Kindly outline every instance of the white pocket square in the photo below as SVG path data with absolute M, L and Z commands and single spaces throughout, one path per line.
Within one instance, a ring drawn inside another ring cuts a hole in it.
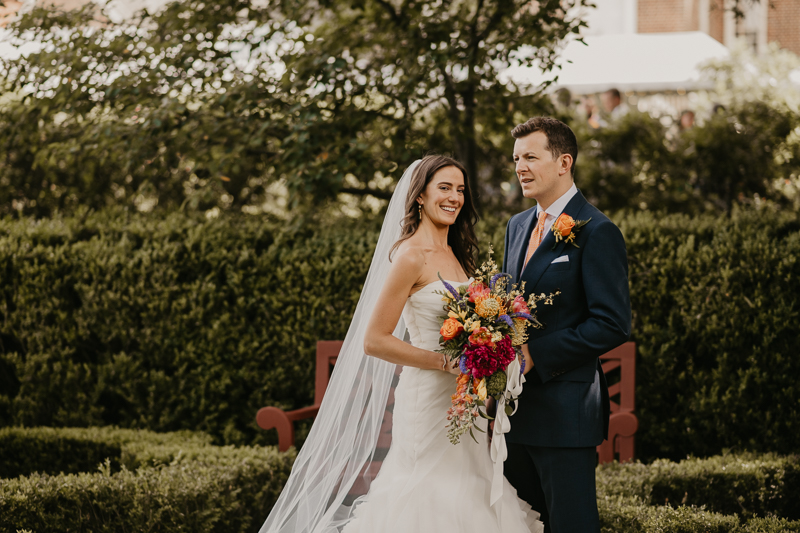
M 569 257 L 566 255 L 562 255 L 564 256 L 561 256 L 552 261 L 551 264 L 561 263 L 565 262 L 569 262 Z

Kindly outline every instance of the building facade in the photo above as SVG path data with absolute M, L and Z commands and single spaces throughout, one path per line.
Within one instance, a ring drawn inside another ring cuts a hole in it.
M 650 33 L 696 31 L 704 32 L 723 44 L 730 47 L 735 39 L 743 39 L 758 52 L 763 51 L 770 42 L 777 42 L 780 47 L 800 55 L 800 0 L 740 0 L 739 6 L 744 16 L 738 19 L 733 13 L 731 0 L 638 0 L 636 7 L 637 33 Z M 606 2 L 599 0 L 598 5 Z

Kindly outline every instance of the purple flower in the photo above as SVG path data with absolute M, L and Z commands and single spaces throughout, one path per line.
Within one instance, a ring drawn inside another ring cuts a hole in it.
M 456 301 L 460 301 L 461 298 L 458 292 L 453 286 L 449 284 L 441 277 L 440 273 L 437 272 L 437 275 L 443 284 L 446 290 L 448 290 L 452 295 L 455 300 Z
M 506 277 L 510 279 L 511 277 L 509 274 L 505 273 L 498 273 L 491 278 L 490 283 L 490 290 L 494 291 L 496 282 L 500 279 Z
M 511 319 L 508 315 L 504 314 L 499 316 L 497 320 L 505 322 L 508 325 L 513 328 L 513 323 Z

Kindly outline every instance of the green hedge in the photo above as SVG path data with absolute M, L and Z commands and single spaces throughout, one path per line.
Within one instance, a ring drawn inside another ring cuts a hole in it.
M 0 431 L 0 471 L 7 472 L 12 466 L 27 476 L 0 480 L 0 533 L 24 530 L 36 532 L 99 531 L 131 531 L 256 532 L 263 522 L 287 478 L 295 454 L 277 454 L 274 448 L 211 446 L 207 435 L 185 432 L 163 434 L 110 428 L 7 428 Z M 677 463 L 662 460 L 649 465 L 638 463 L 604 465 L 597 469 L 598 501 L 603 532 L 646 533 L 697 533 L 720 532 L 757 533 L 800 532 L 797 503 L 800 457 L 744 454 L 685 460 Z M 116 450 L 81 473 L 89 457 L 101 458 L 104 450 Z M 42 465 L 52 471 L 56 470 L 48 462 L 61 465 L 65 474 L 44 475 Z M 58 457 L 66 449 L 74 455 Z M 82 443 L 82 452 L 75 444 Z
M 598 501 L 602 533 L 777 533 L 800 532 L 800 521 L 793 521 L 783 518 L 770 517 L 766 518 L 754 518 L 742 523 L 737 516 L 725 515 L 707 510 L 703 507 L 687 506 L 683 505 L 676 507 L 647 505 L 634 498 L 617 497 Z
M 657 460 L 650 464 L 635 463 L 604 465 L 597 469 L 599 499 L 632 498 L 649 505 L 671 505 L 704 506 L 710 511 L 727 515 L 736 514 L 746 519 L 757 517 L 774 516 L 800 521 L 800 456 L 792 455 L 783 457 L 772 454 L 757 455 L 747 454 L 715 456 L 707 459 L 690 458 L 676 463 L 666 460 Z
M 312 403 L 315 340 L 343 338 L 368 267 L 380 222 L 342 219 L 286 224 L 267 219 L 228 215 L 211 221 L 180 213 L 137 215 L 118 210 L 43 221 L 4 219 L 0 229 L 0 425 L 57 426 L 115 425 L 165 431 L 202 430 L 221 443 L 275 443 L 275 435 L 256 428 L 254 413 L 265 404 L 294 408 Z M 798 311 L 800 284 L 800 214 L 764 210 L 735 212 L 730 218 L 640 213 L 613 216 L 625 235 L 629 254 L 634 339 L 638 350 L 636 412 L 641 424 L 636 439 L 637 455 L 644 460 L 714 455 L 726 449 L 793 453 L 800 449 L 800 391 L 793 376 L 800 375 Z M 494 242 L 499 261 L 505 221 L 488 219 L 480 225 L 481 243 Z
M 637 451 L 643 459 L 663 458 L 680 459 L 689 454 L 708 457 L 725 449 L 767 451 L 789 454 L 800 450 L 800 391 L 796 376 L 800 375 L 800 323 L 800 214 L 793 212 L 773 212 L 766 210 L 737 212 L 731 217 L 640 214 L 615 217 L 625 237 L 629 255 L 631 296 L 633 314 L 632 339 L 638 343 L 636 411 L 640 424 L 636 439 Z
M 223 443 L 277 443 L 276 436 L 257 430 L 254 413 L 266 404 L 289 408 L 309 404 L 313 394 L 315 340 L 343 338 L 376 242 L 376 232 L 354 225 L 286 228 L 277 222 L 247 216 L 210 220 L 176 213 L 165 217 L 132 215 L 121 210 L 71 219 L 0 221 L 0 425 L 51 426 L 115 425 L 165 431 L 187 429 L 207 432 Z
M 0 429 L 0 478 L 12 478 L 36 473 L 53 475 L 61 473 L 77 473 L 93 471 L 108 459 L 116 472 L 121 466 L 133 470 L 141 466 L 168 463 L 174 460 L 176 451 L 185 457 L 188 449 L 195 453 L 211 445 L 212 439 L 207 434 L 186 431 L 167 433 L 111 428 L 57 428 L 42 427 L 30 428 L 9 427 Z
M 19 455 L 19 446 L 8 452 L 4 447 L 0 467 L 7 472 L 11 467 L 34 472 L 27 476 L 0 480 L 0 533 L 15 533 L 19 530 L 60 533 L 73 531 L 116 532 L 137 531 L 256 532 L 262 525 L 288 477 L 294 458 L 294 453 L 280 454 L 273 448 L 251 447 L 236 448 L 210 446 L 208 437 L 186 433 L 159 434 L 143 431 L 108 429 L 31 429 L 7 428 L 0 433 L 1 443 L 25 443 L 51 457 L 66 449 L 63 442 L 84 442 L 84 451 L 95 457 L 104 450 L 115 449 L 120 452 L 91 467 L 92 472 L 70 473 L 51 475 L 40 473 L 43 461 L 33 455 Z M 58 460 L 66 472 L 76 472 L 85 466 L 88 458 L 78 454 Z M 111 462 L 119 462 L 120 470 L 113 473 Z M 68 448 L 71 452 L 80 452 L 71 443 Z
M 800 530 L 800 456 L 788 456 L 740 454 L 717 456 L 706 459 L 691 458 L 678 462 L 659 460 L 647 465 L 640 462 L 603 465 L 597 468 L 598 501 L 603 531 L 696 533 L 707 532 L 774 533 Z

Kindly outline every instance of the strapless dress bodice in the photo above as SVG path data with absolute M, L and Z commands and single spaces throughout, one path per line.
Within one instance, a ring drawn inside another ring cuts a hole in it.
M 441 281 L 437 281 L 423 287 L 409 297 L 405 305 L 402 315 L 406 325 L 412 345 L 429 350 L 435 350 L 439 348 L 440 329 L 445 315 L 443 297 L 442 293 L 447 290 Z M 447 283 L 456 288 L 461 285 L 468 285 L 472 279 L 461 282 L 448 280 Z

